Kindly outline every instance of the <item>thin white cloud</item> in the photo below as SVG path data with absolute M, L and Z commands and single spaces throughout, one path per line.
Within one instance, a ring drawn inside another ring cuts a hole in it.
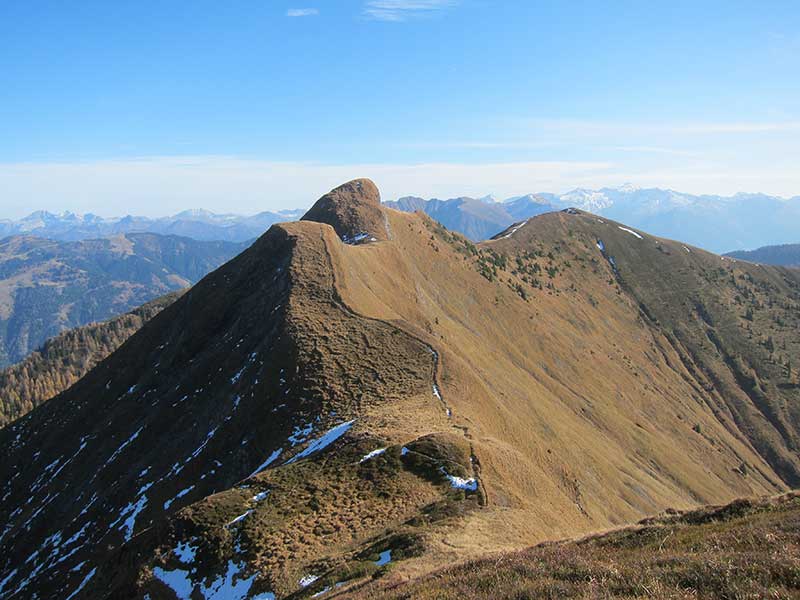
M 369 19 L 394 22 L 401 22 L 413 18 L 433 15 L 456 5 L 459 0 L 369 0 L 364 4 L 363 13 Z
M 672 156 L 689 157 L 693 158 L 703 156 L 699 153 L 667 147 L 645 146 L 613 146 L 609 149 L 622 152 L 638 154 L 658 154 Z
M 477 197 L 492 193 L 501 198 L 543 191 L 564 192 L 577 187 L 597 188 L 629 182 L 642 187 L 663 187 L 691 193 L 732 194 L 740 191 L 761 192 L 788 197 L 800 194 L 800 173 L 794 161 L 757 166 L 702 164 L 692 159 L 683 165 L 666 166 L 657 164 L 635 167 L 629 164 L 604 161 L 540 161 L 483 163 L 447 162 L 379 164 L 373 163 L 331 164 L 253 160 L 222 156 L 184 156 L 180 157 L 147 157 L 139 159 L 52 163 L 0 163 L 0 187 L 3 191 L 3 208 L 0 218 L 19 218 L 38 208 L 53 211 L 93 212 L 107 217 L 129 212 L 153 216 L 173 214 L 185 209 L 201 207 L 215 211 L 251 214 L 261 211 L 310 206 L 316 199 L 331 188 L 356 177 L 370 177 L 377 183 L 385 201 L 406 195 L 446 198 L 467 195 Z
M 286 15 L 288 17 L 302 17 L 315 16 L 319 15 L 319 10 L 315 8 L 292 8 L 287 10 Z
M 450 197 L 462 195 L 484 195 L 490 192 L 511 196 L 546 189 L 563 189 L 571 181 L 586 182 L 599 178 L 613 167 L 610 163 L 555 161 L 473 164 L 463 163 L 379 164 L 330 164 L 252 160 L 221 156 L 185 156 L 181 157 L 148 157 L 139 159 L 52 163 L 0 163 L 0 187 L 3 191 L 3 213 L 0 218 L 17 218 L 36 210 L 91 212 L 105 216 L 132 211 L 148 215 L 173 214 L 187 208 L 203 207 L 218 212 L 254 213 L 267 210 L 309 206 L 326 191 L 352 178 L 369 177 L 376 181 L 385 200 L 407 195 Z
M 751 134 L 774 133 L 789 133 L 800 132 L 800 121 L 794 120 L 754 122 L 743 121 L 725 122 L 663 122 L 659 123 L 647 122 L 608 121 L 559 119 L 519 119 L 516 125 L 525 125 L 534 129 L 553 133 L 576 134 L 585 136 L 600 135 L 699 135 Z

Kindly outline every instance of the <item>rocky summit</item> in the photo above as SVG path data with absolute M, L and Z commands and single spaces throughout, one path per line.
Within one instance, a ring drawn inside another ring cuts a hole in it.
M 800 483 L 800 335 L 800 271 L 722 257 L 572 208 L 518 222 L 490 240 L 476 245 L 420 213 L 405 213 L 381 206 L 375 184 L 359 178 L 324 195 L 299 222 L 274 225 L 247 250 L 208 275 L 153 317 L 74 385 L 0 431 L 0 594 L 3 598 L 138 599 L 381 597 L 387 589 L 409 598 L 430 582 L 403 594 L 401 585 L 452 563 L 632 523 L 667 509 L 684 510 L 746 496 L 779 494 Z

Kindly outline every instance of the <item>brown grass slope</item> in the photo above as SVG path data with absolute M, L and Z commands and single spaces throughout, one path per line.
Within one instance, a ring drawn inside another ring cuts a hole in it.
M 66 331 L 48 340 L 37 350 L 20 362 L 0 371 L 0 428 L 22 416 L 37 406 L 67 389 L 117 348 L 146 322 L 178 298 L 180 291 L 159 298 L 120 316 L 98 323 L 94 323 Z
M 510 251 L 535 235 L 539 240 L 548 234 L 553 241 L 595 237 L 605 248 L 603 255 L 617 263 L 616 280 L 624 292 L 637 303 L 645 322 L 665 335 L 695 383 L 704 389 L 703 399 L 721 423 L 735 435 L 743 435 L 789 486 L 800 486 L 800 408 L 796 366 L 800 345 L 800 276 L 796 271 L 735 261 L 675 242 L 639 233 L 640 239 L 617 223 L 604 221 L 591 215 L 561 213 L 533 221 L 513 236 L 490 244 L 499 251 Z
M 646 519 L 635 526 L 575 541 L 545 543 L 527 550 L 488 557 L 440 571 L 410 583 L 391 586 L 378 583 L 352 594 L 330 595 L 337 598 L 426 599 L 449 600 L 543 598 L 726 598 L 749 599 L 800 597 L 800 497 L 794 493 L 779 497 L 735 501 L 728 505 Z
M 509 237 L 475 247 L 422 217 L 389 212 L 395 242 L 370 246 L 348 254 L 349 260 L 338 265 L 340 287 L 347 302 L 360 312 L 399 323 L 428 340 L 441 354 L 443 390 L 453 412 L 453 427 L 466 429 L 474 445 L 492 509 L 474 516 L 461 532 L 448 540 L 458 553 L 495 543 L 500 547 L 630 522 L 671 505 L 683 507 L 783 489 L 787 483 L 774 471 L 781 466 L 755 448 L 753 431 L 736 427 L 719 412 L 720 392 L 690 366 L 671 340 L 672 332 L 645 317 L 638 298 L 628 291 L 596 244 L 602 235 L 624 278 L 641 240 L 611 224 L 587 215 L 557 213 L 533 219 Z M 797 305 L 796 289 L 785 284 L 775 292 L 777 301 Z M 672 257 L 657 250 L 666 273 Z M 786 439 L 773 438 L 771 448 L 779 452 Z M 787 271 L 773 270 L 770 276 L 779 281 Z M 786 394 L 797 394 L 796 388 L 782 388 Z M 797 345 L 786 347 L 796 358 Z
M 620 229 L 618 225 L 576 212 L 546 215 L 513 227 L 496 240 L 476 246 L 425 217 L 381 208 L 374 183 L 357 179 L 321 198 L 302 222 L 272 227 L 252 248 L 207 277 L 151 321 L 72 388 L 0 432 L 0 447 L 10 460 L 0 467 L 0 511 L 10 516 L 0 536 L 0 579 L 13 598 L 26 594 L 175 599 L 175 576 L 196 595 L 228 578 L 247 587 L 249 595 L 270 592 L 281 598 L 344 590 L 368 576 L 412 577 L 453 561 L 630 523 L 669 507 L 684 508 L 784 490 L 794 480 L 795 372 L 777 365 L 784 357 L 797 363 L 797 276 L 781 269 L 717 275 L 713 294 L 701 285 L 727 265 L 716 256 Z M 728 333 L 722 318 L 742 308 L 743 316 Z M 392 550 L 391 566 L 375 565 L 378 553 Z M 467 480 L 466 490 L 452 488 L 447 474 Z M 305 588 L 299 582 L 310 575 L 320 578 Z M 356 246 L 341 242 L 366 233 Z M 644 279 L 651 272 L 672 284 Z M 368 451 L 386 450 L 362 463 Z

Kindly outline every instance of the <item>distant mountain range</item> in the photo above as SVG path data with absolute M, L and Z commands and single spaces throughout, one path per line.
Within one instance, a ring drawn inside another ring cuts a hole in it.
M 116 316 L 164 294 L 187 287 L 246 248 L 250 242 L 199 241 L 180 236 L 165 236 L 149 233 L 132 233 L 103 239 L 74 242 L 59 242 L 31 236 L 12 236 L 0 241 L 0 367 L 17 362 L 41 345 L 47 339 L 67 329 Z
M 488 239 L 517 221 L 544 213 L 559 210 L 555 205 L 532 195 L 516 198 L 512 198 L 504 202 L 497 202 L 491 196 L 478 199 L 463 197 L 446 200 L 431 199 L 427 200 L 417 197 L 403 197 L 396 201 L 384 203 L 389 207 L 408 212 L 422 211 L 452 230 L 461 233 L 472 240 L 477 241 Z
M 615 188 L 588 189 L 580 188 L 563 194 L 535 193 L 498 200 L 492 196 L 478 198 L 460 197 L 444 200 L 408 196 L 384 203 L 389 207 L 409 212 L 422 211 L 449 228 L 477 241 L 488 239 L 514 223 L 545 213 L 572 207 L 620 221 L 665 237 L 682 240 L 718 253 L 797 242 L 800 219 L 800 196 L 788 199 L 762 194 L 737 194 L 733 196 L 695 195 L 657 188 L 644 189 L 626 184 Z M 30 235 L 63 241 L 77 241 L 127 233 L 148 232 L 166 235 L 179 235 L 199 240 L 246 241 L 260 236 L 274 223 L 298 220 L 303 210 L 284 210 L 276 212 L 262 212 L 255 215 L 216 214 L 202 209 L 192 209 L 169 217 L 155 218 L 136 216 L 105 218 L 90 214 L 35 212 L 20 220 L 0 220 L 0 238 L 11 235 Z
M 304 210 L 287 210 L 276 212 L 263 212 L 250 216 L 227 214 L 216 214 L 200 208 L 181 212 L 171 217 L 155 218 L 132 216 L 105 218 L 91 214 L 81 215 L 69 212 L 56 214 L 45 211 L 37 211 L 20 220 L 0 220 L 0 238 L 12 235 L 29 235 L 63 241 L 75 241 L 128 233 L 147 232 L 165 235 L 178 235 L 206 241 L 216 240 L 236 242 L 251 240 L 261 235 L 274 223 L 296 220 L 303 214 Z
M 490 197 L 477 199 L 462 197 L 446 200 L 405 197 L 385 205 L 409 212 L 421 210 L 450 229 L 460 232 L 474 241 L 487 239 L 514 223 L 543 213 L 572 207 L 622 221 L 660 236 L 682 240 L 715 252 L 725 252 L 741 248 L 754 248 L 765 245 L 797 242 L 800 221 L 800 196 L 788 199 L 760 194 L 738 194 L 730 197 L 706 195 L 699 196 L 656 188 L 642 189 L 627 184 L 618 188 L 578 189 L 562 194 L 540 193 L 514 197 L 499 202 Z
M 737 251 L 726 254 L 726 256 L 743 260 L 760 263 L 773 265 L 793 267 L 800 267 L 800 244 L 782 244 L 784 245 L 768 246 L 762 247 L 751 251 Z M 800 231 L 797 236 L 800 237 Z

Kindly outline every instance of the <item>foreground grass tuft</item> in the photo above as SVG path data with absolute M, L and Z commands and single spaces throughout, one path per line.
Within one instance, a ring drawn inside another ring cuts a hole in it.
M 800 598 L 800 493 L 796 492 L 776 498 L 737 501 L 729 505 L 647 519 L 633 527 L 576 541 L 543 544 L 526 550 L 473 561 L 445 569 L 410 583 L 391 586 L 381 584 L 363 589 L 352 596 L 362 598 L 435 599 L 620 598 L 727 598 L 731 599 Z

